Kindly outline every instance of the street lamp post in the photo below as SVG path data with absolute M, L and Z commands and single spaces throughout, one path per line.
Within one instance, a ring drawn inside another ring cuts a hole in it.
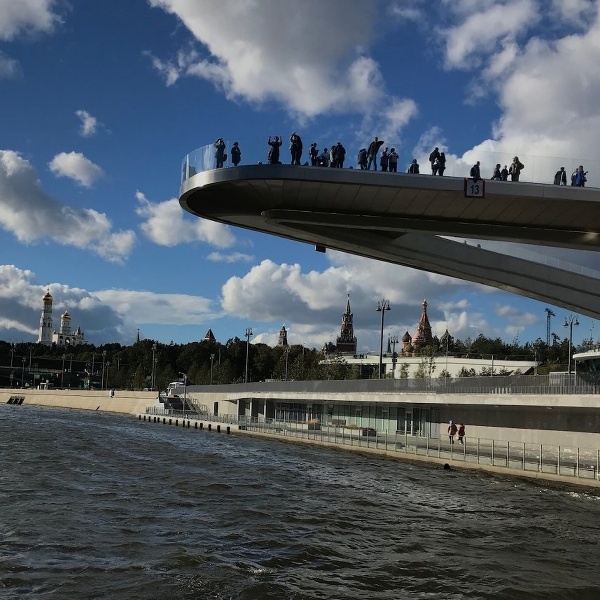
M 12 370 L 13 366 L 13 361 L 15 349 L 15 344 L 13 343 L 11 343 L 11 348 L 10 350 L 11 354 L 11 358 L 10 367 Z
M 64 381 L 65 361 L 66 355 L 67 354 L 63 353 L 62 363 L 61 378 L 61 388 L 64 388 Z
M 22 357 L 22 375 L 21 386 L 23 389 L 24 385 L 24 375 L 26 358 L 24 357 Z
M 381 319 L 380 342 L 379 365 L 379 379 L 383 378 L 382 377 L 383 365 L 383 340 L 384 322 L 384 318 L 385 312 L 390 310 L 389 300 L 383 298 L 380 302 L 379 300 L 376 308 L 377 312 L 381 312 Z
M 187 374 L 182 372 L 178 373 L 184 378 L 184 390 L 183 411 L 183 417 L 185 418 L 186 407 L 187 403 Z
M 570 377 L 571 373 L 571 364 L 572 346 L 572 342 L 573 326 L 578 326 L 579 324 L 578 320 L 576 315 L 569 315 L 565 320 L 564 327 L 569 327 L 569 343 L 568 368 L 569 384 L 572 382 Z
M 246 357 L 245 372 L 245 383 L 248 383 L 248 379 L 249 357 L 249 342 L 250 338 L 253 334 L 252 328 L 246 328 L 245 335 L 247 339 Z
M 394 379 L 395 375 L 395 369 L 397 361 L 396 347 L 397 343 L 398 345 L 399 339 L 397 335 L 394 335 L 389 338 L 389 341 L 392 347 L 392 379 Z
M 285 381 L 289 380 L 288 379 L 288 360 L 289 358 L 290 348 L 291 347 L 287 346 L 284 348 L 285 356 Z
M 153 343 L 152 348 L 152 357 L 151 378 L 151 389 L 153 392 L 155 388 L 155 384 L 156 372 L 155 374 L 156 366 L 156 360 L 155 356 L 157 347 L 157 343 Z
M 105 366 L 106 356 L 106 352 L 105 349 L 102 353 L 102 369 L 101 386 L 101 390 L 105 389 L 104 388 L 104 382 Z
M 210 355 L 210 383 L 212 386 L 213 382 L 213 367 L 215 356 L 214 352 L 213 354 Z

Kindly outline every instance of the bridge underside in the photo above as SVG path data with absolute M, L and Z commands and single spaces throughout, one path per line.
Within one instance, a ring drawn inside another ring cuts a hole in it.
M 487 285 L 529 297 L 596 318 L 600 317 L 600 280 L 590 277 L 439 237 L 453 236 L 584 250 L 600 250 L 600 194 L 598 190 L 526 183 L 485 181 L 485 197 L 465 198 L 464 179 L 455 178 L 280 165 L 254 165 L 202 172 L 186 180 L 181 187 L 180 203 L 184 209 L 199 217 L 313 244 L 319 248 L 329 248 Z

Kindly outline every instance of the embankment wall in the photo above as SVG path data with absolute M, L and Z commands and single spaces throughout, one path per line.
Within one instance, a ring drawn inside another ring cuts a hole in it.
M 100 411 L 127 414 L 135 414 L 144 413 L 147 407 L 158 403 L 157 392 L 150 392 L 115 390 L 112 398 L 108 390 L 48 390 L 26 389 L 22 390 L 12 389 L 1 389 L 0 394 L 0 403 L 6 404 L 11 396 L 24 396 L 23 404 L 59 408 Z

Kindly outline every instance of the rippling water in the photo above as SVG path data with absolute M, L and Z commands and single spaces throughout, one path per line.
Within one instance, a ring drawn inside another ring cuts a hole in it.
M 593 493 L 468 472 L 450 471 L 389 459 L 367 457 L 341 451 L 140 422 L 129 416 L 1 405 L 0 416 L 0 598 L 221 599 L 538 599 L 595 599 L 600 598 L 600 498 Z

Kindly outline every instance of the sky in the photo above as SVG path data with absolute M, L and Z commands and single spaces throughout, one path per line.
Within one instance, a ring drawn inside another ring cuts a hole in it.
M 494 163 L 518 154 L 525 166 L 521 180 L 551 180 L 555 169 L 585 164 L 590 185 L 600 185 L 597 140 L 600 122 L 600 26 L 598 0 L 437 0 L 434 10 L 428 0 L 181 0 L 0 0 L 0 339 L 15 342 L 36 341 L 44 292 L 53 294 L 55 325 L 66 309 L 91 343 L 133 344 L 137 337 L 181 344 L 201 340 L 210 328 L 221 344 L 253 328 L 252 341 L 275 345 L 282 324 L 288 331 L 288 343 L 320 348 L 337 337 L 349 293 L 359 351 L 378 350 L 380 334 L 379 300 L 389 299 L 391 310 L 385 313 L 385 336 L 414 333 L 425 298 L 434 335 L 450 334 L 462 340 L 482 335 L 522 343 L 546 337 L 547 307 L 555 313 L 550 328 L 562 339 L 569 336 L 563 324 L 568 311 L 491 288 L 337 252 L 318 253 L 308 245 L 198 219 L 183 211 L 177 202 L 183 156 L 220 138 L 240 141 L 243 159 L 262 146 L 267 154 L 266 136 L 300 133 L 305 143 L 342 140 L 348 151 L 348 166 L 375 135 L 398 150 L 400 171 L 416 157 L 423 166 L 434 145 L 447 152 L 447 174 L 468 175 L 469 166 L 480 159 L 483 177 L 490 176 Z M 545 254 L 595 269 L 595 253 L 543 250 Z M 595 321 L 581 315 L 572 342 L 600 337 Z

